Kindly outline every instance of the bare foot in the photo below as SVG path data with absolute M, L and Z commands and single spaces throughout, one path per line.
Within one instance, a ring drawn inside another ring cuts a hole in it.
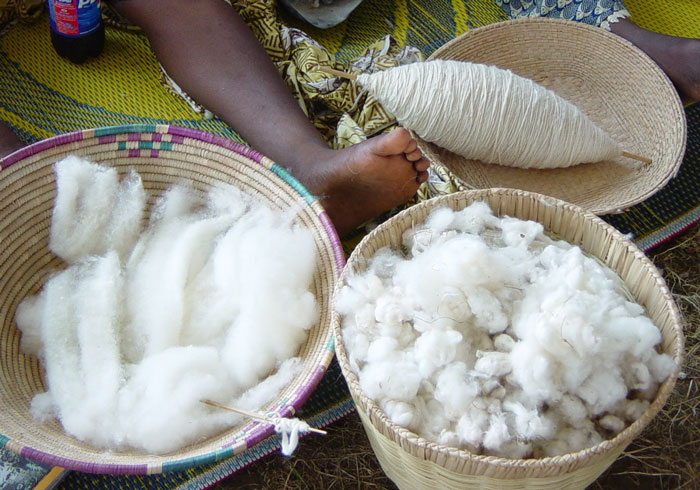
M 22 142 L 18 139 L 14 132 L 4 123 L 0 121 L 0 158 L 2 158 L 23 146 Z
M 637 46 L 656 62 L 674 84 L 683 102 L 686 103 L 700 100 L 700 39 L 693 39 L 670 36 L 643 29 L 627 19 L 623 19 L 618 22 L 610 24 L 612 32 L 628 40 Z
M 356 145 L 340 150 L 329 150 L 319 155 L 314 165 L 303 165 L 303 173 L 297 172 L 295 168 L 291 168 L 292 173 L 315 195 L 319 197 L 341 237 L 354 230 L 365 222 L 410 200 L 415 194 L 420 184 L 426 181 L 429 163 L 422 155 L 410 133 L 405 128 L 398 128 L 389 133 L 376 136 Z

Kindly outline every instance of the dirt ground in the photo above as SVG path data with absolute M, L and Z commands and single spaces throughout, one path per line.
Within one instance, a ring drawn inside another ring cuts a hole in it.
M 647 253 L 663 274 L 684 317 L 686 341 L 686 355 L 682 371 L 672 395 L 663 409 L 641 435 L 593 485 L 590 489 L 700 490 L 700 375 L 700 223 L 668 242 Z M 354 413 L 325 428 L 328 432 L 327 436 L 311 435 L 301 440 L 299 448 L 291 458 L 284 458 L 277 452 L 247 467 L 214 486 L 213 490 L 291 489 L 296 490 L 393 489 L 397 488 L 384 474 L 370 447 L 359 417 Z

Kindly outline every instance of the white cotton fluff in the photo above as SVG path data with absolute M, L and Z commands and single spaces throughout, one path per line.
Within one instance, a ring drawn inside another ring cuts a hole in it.
M 20 341 L 20 348 L 22 352 L 39 358 L 40 362 L 43 362 L 43 344 L 41 334 L 41 321 L 44 309 L 45 295 L 43 293 L 38 295 L 29 297 L 18 304 L 15 314 L 15 320 L 18 328 L 22 333 Z
M 419 396 L 416 399 L 416 406 L 418 410 L 419 418 L 416 419 L 417 425 L 414 430 L 421 436 L 431 440 L 436 440 L 437 438 L 444 437 L 445 428 L 450 426 L 450 418 L 446 412 L 443 405 L 437 400 L 427 395 Z
M 504 410 L 512 414 L 513 420 L 513 429 L 518 438 L 525 440 L 547 439 L 552 437 L 556 431 L 556 422 L 549 416 L 545 414 L 541 414 L 536 408 L 533 409 L 527 408 L 521 403 L 510 401 L 504 401 L 503 406 Z
M 224 404 L 254 411 L 271 402 L 302 370 L 297 353 L 309 330 L 318 320 L 319 309 L 311 289 L 316 265 L 316 248 L 310 232 L 293 224 L 293 214 L 280 212 L 228 185 L 213 186 L 205 196 L 181 185 L 169 189 L 155 203 L 143 232 L 145 194 L 139 176 L 132 172 L 119 183 L 115 170 L 72 157 L 56 165 L 58 190 L 51 231 L 51 248 L 69 263 L 65 269 L 52 274 L 38 295 L 26 298 L 17 308 L 16 319 L 25 352 L 37 356 L 45 367 L 47 392 L 36 395 L 31 404 L 32 415 L 43 422 L 57 417 L 68 434 L 105 450 L 133 448 L 153 453 L 170 452 L 213 435 L 242 420 L 237 414 L 204 406 L 201 399 L 215 399 Z
M 459 436 L 461 443 L 479 448 L 482 447 L 484 435 L 488 429 L 489 415 L 487 411 L 483 409 L 474 406 L 470 406 L 458 420 L 456 426 L 456 432 Z
M 348 274 L 334 301 L 342 320 L 343 339 L 353 370 L 358 373 L 362 390 L 382 407 L 393 421 L 434 442 L 501 457 L 520 458 L 563 454 L 595 445 L 607 436 L 621 431 L 643 413 L 661 383 L 677 368 L 670 355 L 656 352 L 662 336 L 640 305 L 630 300 L 620 279 L 610 270 L 566 242 L 547 237 L 540 223 L 494 216 L 487 204 L 479 201 L 459 211 L 443 208 L 434 209 L 423 224 L 415 224 L 402 234 L 401 252 L 385 247 L 366 263 L 366 270 Z
M 602 417 L 599 421 L 600 426 L 604 429 L 616 434 L 624 430 L 626 426 L 625 421 L 618 417 L 611 414 L 609 414 Z
M 443 404 L 446 413 L 450 418 L 455 418 L 464 413 L 480 393 L 480 388 L 478 382 L 473 378 L 469 374 L 467 366 L 461 362 L 455 362 L 444 368 L 438 375 L 435 391 L 434 398 Z
M 454 330 L 431 330 L 421 334 L 415 341 L 415 358 L 418 363 L 420 373 L 426 378 L 429 378 L 435 370 L 451 362 L 455 359 L 457 352 L 456 345 L 462 341 L 462 335 Z
M 511 441 L 511 437 L 508 426 L 506 422 L 505 414 L 501 413 L 496 413 L 489 416 L 489 426 L 484 435 L 483 442 L 483 446 L 488 450 L 498 450 L 505 444 Z
M 498 334 L 493 339 L 494 343 L 494 347 L 497 351 L 502 352 L 510 352 L 513 348 L 515 344 L 515 340 L 510 335 L 506 334 Z
M 376 399 L 384 398 L 405 401 L 410 401 L 414 399 L 418 391 L 421 381 L 414 363 L 403 360 L 396 361 L 382 361 L 375 364 L 368 364 L 363 372 L 361 383 L 363 391 L 373 394 Z
M 476 355 L 478 359 L 474 366 L 474 370 L 491 377 L 501 377 L 511 372 L 512 368 L 510 357 L 507 353 L 504 353 L 492 351 L 491 352 L 477 351 Z
M 387 415 L 393 423 L 404 427 L 411 428 L 415 426 L 415 422 L 418 416 L 416 407 L 412 404 L 399 400 L 385 399 L 380 407 Z
M 120 184 L 116 170 L 111 167 L 96 165 L 83 157 L 69 156 L 55 164 L 57 191 L 52 217 L 49 246 L 54 253 L 67 262 L 71 263 L 86 255 L 101 255 L 112 248 L 123 258 L 130 249 L 140 230 L 146 195 L 139 176 L 132 172 Z

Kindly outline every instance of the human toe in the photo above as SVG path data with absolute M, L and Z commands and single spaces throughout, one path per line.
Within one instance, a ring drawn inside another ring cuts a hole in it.
M 426 172 L 429 167 L 429 161 L 426 159 L 421 157 L 418 161 L 414 161 L 413 166 L 417 173 L 418 172 Z
M 420 150 L 416 149 L 412 151 L 405 153 L 405 156 L 407 160 L 414 162 L 419 161 L 422 157 L 422 153 Z

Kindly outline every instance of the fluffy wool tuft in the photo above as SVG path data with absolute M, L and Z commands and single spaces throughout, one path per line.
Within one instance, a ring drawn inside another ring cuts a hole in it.
M 202 398 L 249 410 L 257 410 L 272 401 L 303 367 L 296 356 L 310 329 L 318 320 L 318 306 L 311 290 L 316 263 L 316 251 L 311 232 L 293 224 L 292 214 L 277 211 L 231 186 L 214 186 L 205 197 L 184 186 L 174 186 L 155 203 L 146 228 L 142 230 L 145 193 L 139 177 L 133 172 L 119 183 L 116 171 L 73 156 L 56 163 L 57 196 L 51 226 L 51 249 L 69 264 L 50 278 L 38 296 L 26 298 L 18 307 L 16 318 L 25 352 L 38 356 L 46 369 L 47 392 L 36 395 L 31 406 L 32 414 L 41 421 L 58 417 L 66 432 L 83 441 L 111 451 L 129 447 L 155 453 L 165 453 L 207 438 L 240 421 L 240 416 L 203 405 Z
M 339 289 L 335 305 L 342 318 L 343 340 L 363 391 L 383 408 L 394 423 L 404 426 L 431 441 L 467 449 L 476 453 L 513 458 L 552 456 L 581 450 L 616 434 L 642 415 L 659 386 L 677 366 L 669 355 L 657 352 L 662 333 L 644 313 L 644 308 L 630 300 L 619 277 L 571 244 L 548 237 L 540 223 L 507 217 L 496 218 L 486 203 L 478 202 L 458 212 L 444 207 L 433 210 L 423 225 L 415 225 L 401 236 L 406 256 L 387 248 L 379 250 L 363 272 L 349 275 L 344 286 Z

